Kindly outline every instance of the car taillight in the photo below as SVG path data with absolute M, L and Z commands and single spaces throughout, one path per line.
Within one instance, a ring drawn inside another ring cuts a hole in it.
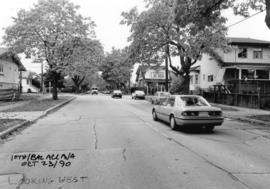
M 182 114 L 181 112 L 182 116 L 187 116 L 187 112 L 182 112 Z
M 182 116 L 198 116 L 199 113 L 195 111 L 194 112 L 192 111 L 188 111 L 186 112 L 182 112 Z
M 220 111 L 212 111 L 208 113 L 210 114 L 208 115 L 213 116 L 222 116 L 222 112 Z

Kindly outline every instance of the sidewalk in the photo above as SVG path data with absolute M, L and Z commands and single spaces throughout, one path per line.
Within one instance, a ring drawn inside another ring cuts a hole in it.
M 225 117 L 237 120 L 251 122 L 249 123 L 262 124 L 269 126 L 270 126 L 270 111 L 258 109 L 244 108 L 243 107 L 231 106 L 220 104 L 210 103 L 214 106 L 221 108 Z

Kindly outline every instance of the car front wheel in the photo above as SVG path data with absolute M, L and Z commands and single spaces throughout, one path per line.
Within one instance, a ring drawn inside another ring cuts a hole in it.
M 173 114 L 170 118 L 170 126 L 172 130 L 176 130 L 177 128 L 176 122 L 174 117 Z

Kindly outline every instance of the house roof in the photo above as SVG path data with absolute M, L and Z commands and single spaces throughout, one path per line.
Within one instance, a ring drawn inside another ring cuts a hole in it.
M 197 66 L 195 66 L 190 68 L 190 72 L 200 72 L 201 66 L 199 65 Z
M 251 38 L 244 38 L 234 37 L 230 37 L 229 39 L 228 37 L 229 44 L 243 45 L 256 46 L 270 46 L 270 41 L 262 40 L 255 39 Z
M 14 53 L 8 49 L 6 48 L 0 48 L 0 58 L 7 57 L 11 57 L 14 63 L 16 63 L 18 66 L 20 71 L 26 71 L 26 69 L 20 60 L 20 58 Z

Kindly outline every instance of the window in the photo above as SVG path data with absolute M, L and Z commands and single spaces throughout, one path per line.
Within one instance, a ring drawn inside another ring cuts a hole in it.
M 246 69 L 243 69 L 242 72 L 242 79 L 255 79 L 255 70 L 248 69 L 250 70 Z
M 168 103 L 170 106 L 174 106 L 175 102 L 175 97 L 172 97 L 168 99 Z
M 267 70 L 257 70 L 256 73 L 256 79 L 269 79 L 269 71 Z
M 247 58 L 247 48 L 239 48 L 238 57 L 239 58 Z
M 253 54 L 253 59 L 262 59 L 263 57 L 263 53 L 262 49 L 254 49 Z
M 199 75 L 195 75 L 195 84 L 198 84 L 199 79 Z
M 181 99 L 184 103 L 184 106 L 209 106 L 209 105 L 205 99 L 198 97 L 186 96 L 188 97 L 181 97 Z
M 158 78 L 164 78 L 164 73 L 163 72 L 159 72 L 158 74 Z
M 159 72 L 153 72 L 151 73 L 151 77 L 154 79 L 161 79 L 165 78 L 165 73 L 161 71 Z
M 213 79 L 214 81 L 213 75 L 208 75 L 208 82 L 213 82 Z
M 4 64 L 0 63 L 0 73 L 3 73 L 4 71 L 3 65 Z

